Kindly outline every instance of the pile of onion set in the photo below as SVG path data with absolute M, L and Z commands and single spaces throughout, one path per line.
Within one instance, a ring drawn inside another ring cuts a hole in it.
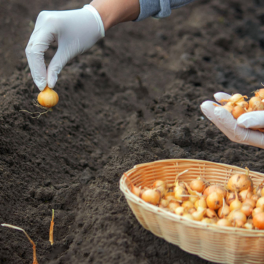
M 246 173 L 234 174 L 229 178 L 226 186 L 222 186 L 217 184 L 213 184 L 200 177 L 189 182 L 179 181 L 177 176 L 174 183 L 168 183 L 163 180 L 156 180 L 150 188 L 145 187 L 143 188 L 135 186 L 126 174 L 126 176 L 130 183 L 132 193 L 146 202 L 158 207 L 162 210 L 165 210 L 188 219 L 195 221 L 199 221 L 206 224 L 215 224 L 215 225 L 235 228 L 254 229 L 260 230 L 264 229 L 264 184 L 254 187 L 250 177 L 248 168 L 246 168 Z
M 244 99 L 248 99 L 248 97 L 237 93 L 237 94 L 232 95 L 230 99 L 223 99 L 220 101 L 221 105 L 220 107 L 222 107 L 229 111 L 233 116 L 236 119 L 243 114 L 248 112 L 255 111 L 259 111 L 264 110 L 264 88 L 262 88 L 254 92 L 256 94 L 247 101 Z M 258 130 L 262 132 L 264 132 L 264 128 L 260 128 L 256 130 Z M 220 106 L 216 104 L 215 104 L 215 106 Z

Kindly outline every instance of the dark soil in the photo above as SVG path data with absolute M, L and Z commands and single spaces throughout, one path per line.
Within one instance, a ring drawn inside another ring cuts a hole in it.
M 132 22 L 119 25 L 107 32 L 107 36 L 86 53 L 74 59 L 62 72 L 56 88 L 61 100 L 54 111 L 35 119 L 20 110 L 39 111 L 32 103 L 38 93 L 30 75 L 24 51 L 38 13 L 43 10 L 80 8 L 85 4 L 83 0 L 65 3 L 61 0 L 32 1 L 6 0 L 0 2 L 0 71 L 1 75 L 0 88 L 0 223 L 9 223 L 24 228 L 36 243 L 39 263 L 99 263 L 157 263 L 162 264 L 193 263 L 209 263 L 185 252 L 142 228 L 132 213 L 119 189 L 119 180 L 123 173 L 137 164 L 161 159 L 180 158 L 191 158 L 231 164 L 264 172 L 264 151 L 257 148 L 233 143 L 202 115 L 200 104 L 205 100 L 212 99 L 215 92 L 222 91 L 230 93 L 238 92 L 250 96 L 252 91 L 260 87 L 264 74 L 264 5 L 262 0 L 248 1 L 244 0 L 212 1 L 202 0 L 174 11 L 169 18 L 159 20 L 151 18 L 139 23 Z M 32 263 L 32 247 L 22 232 L 0 227 L 0 263 Z M 50 246 L 48 235 L 52 207 L 55 211 L 54 246 Z M 47 54 L 48 62 L 55 51 L 53 46 Z

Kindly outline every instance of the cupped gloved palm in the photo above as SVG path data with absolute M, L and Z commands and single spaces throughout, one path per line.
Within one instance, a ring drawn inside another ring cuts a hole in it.
M 264 128 L 264 111 L 255 111 L 246 113 L 242 115 L 236 120 L 232 115 L 232 114 L 225 109 L 224 108 L 215 106 L 215 102 L 211 101 L 205 101 L 201 106 L 202 111 L 208 119 L 212 122 L 232 141 L 261 148 L 264 148 L 264 133 L 252 129 Z M 229 99 L 231 96 L 228 94 L 219 92 L 214 95 L 215 100 L 218 102 L 223 99 Z
M 90 5 L 86 5 L 81 9 L 65 11 L 42 11 L 39 15 L 36 22 L 35 28 L 26 47 L 26 54 L 33 79 L 35 83 L 41 91 L 48 85 L 51 89 L 54 87 L 57 81 L 58 75 L 67 62 L 77 55 L 83 53 L 94 45 L 100 38 L 104 37 L 104 26 L 100 16 L 96 9 Z M 58 49 L 50 63 L 47 71 L 44 60 L 44 54 L 54 40 L 58 42 Z

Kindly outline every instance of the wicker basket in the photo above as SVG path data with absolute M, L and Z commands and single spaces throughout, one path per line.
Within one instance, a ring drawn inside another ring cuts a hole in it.
M 182 217 L 145 202 L 130 191 L 130 184 L 124 174 L 120 180 L 120 189 L 124 194 L 131 209 L 142 226 L 156 235 L 192 254 L 195 254 L 209 261 L 220 263 L 264 263 L 264 231 L 243 229 L 230 227 L 222 227 L 186 219 Z M 177 174 L 187 169 L 187 172 L 180 176 L 179 180 L 183 180 L 188 183 L 192 180 L 198 177 L 203 177 L 211 183 L 217 183 L 225 186 L 230 176 L 236 173 L 245 173 L 245 169 L 228 165 L 199 160 L 181 159 L 172 159 L 170 160 L 163 160 L 134 166 L 134 168 L 126 172 L 126 174 L 135 186 L 151 187 L 154 181 L 160 179 L 166 180 L 170 183 L 173 183 Z M 250 176 L 256 186 L 264 180 L 264 174 L 250 171 Z

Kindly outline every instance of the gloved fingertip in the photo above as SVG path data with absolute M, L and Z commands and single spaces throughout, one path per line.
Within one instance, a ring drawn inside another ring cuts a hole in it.
M 42 80 L 40 81 L 34 80 L 35 83 L 40 91 L 43 91 L 45 88 L 47 84 L 46 80 Z
M 58 76 L 55 72 L 51 72 L 48 77 L 48 85 L 50 88 L 54 88 L 58 78 Z
M 228 94 L 223 92 L 218 92 L 214 94 L 214 97 L 217 102 L 219 102 L 223 99 L 227 99 L 227 100 L 232 96 Z

